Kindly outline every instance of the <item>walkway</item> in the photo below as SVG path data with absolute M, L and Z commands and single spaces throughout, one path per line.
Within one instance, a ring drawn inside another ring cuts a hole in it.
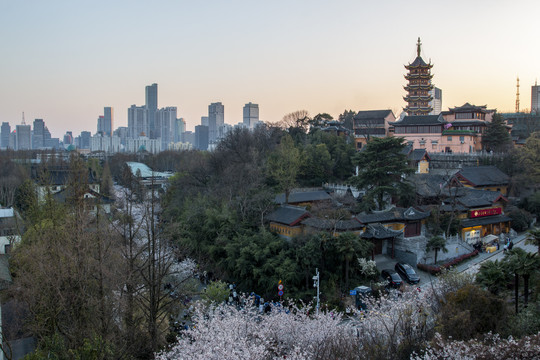
M 482 262 L 487 261 L 493 261 L 497 260 L 501 261 L 504 257 L 505 254 L 502 247 L 500 249 L 492 253 L 481 253 L 477 256 L 468 261 L 458 264 L 455 268 L 459 273 L 463 272 L 467 272 L 473 274 L 477 273 L 479 269 Z M 512 239 L 514 246 L 522 248 L 528 252 L 537 252 L 537 247 L 533 245 L 528 245 L 524 243 L 527 235 L 526 232 L 519 235 Z

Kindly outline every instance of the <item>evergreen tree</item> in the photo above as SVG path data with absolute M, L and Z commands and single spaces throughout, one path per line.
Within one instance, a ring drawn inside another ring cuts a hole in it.
M 503 118 L 501 114 L 495 114 L 493 117 L 492 122 L 487 124 L 486 130 L 482 136 L 482 140 L 483 148 L 488 151 L 498 152 L 502 152 L 506 151 L 512 147 L 512 141 L 509 133 Z
M 373 206 L 380 210 L 384 209 L 385 196 L 399 196 L 404 183 L 403 177 L 415 171 L 408 166 L 406 156 L 401 152 L 405 146 L 404 138 L 398 137 L 386 137 L 384 138 L 375 138 L 368 142 L 364 150 L 358 153 L 354 159 L 358 167 L 358 175 L 351 178 L 351 181 L 357 188 L 366 190 L 366 195 L 364 199 Z

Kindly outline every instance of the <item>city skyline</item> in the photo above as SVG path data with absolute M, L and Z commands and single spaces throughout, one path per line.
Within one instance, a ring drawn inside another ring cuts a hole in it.
M 44 3 L 36 1 L 0 3 L 0 25 L 4 55 L 0 60 L 4 73 L 0 88 L 0 122 L 9 122 L 13 128 L 21 123 L 22 111 L 28 124 L 35 119 L 44 119 L 53 137 L 62 137 L 67 130 L 77 135 L 83 131 L 95 131 L 97 118 L 106 106 L 114 108 L 114 127 L 127 126 L 128 108 L 135 103 L 139 106 L 146 103 L 144 87 L 155 83 L 159 85 L 159 108 L 176 107 L 178 116 L 184 118 L 190 131 L 208 114 L 208 104 L 220 102 L 226 107 L 225 122 L 233 125 L 242 122 L 244 105 L 250 102 L 260 105 L 260 121 L 277 122 L 287 113 L 305 108 L 312 116 L 325 111 L 335 117 L 345 110 L 392 109 L 397 117 L 404 106 L 405 66 L 416 57 L 416 41 L 419 36 L 422 42 L 422 57 L 433 64 L 433 84 L 444 92 L 442 110 L 469 103 L 512 112 L 515 106 L 516 79 L 519 75 L 521 109 L 531 108 L 531 89 L 540 73 L 537 63 L 540 53 L 534 45 L 536 40 L 535 17 L 540 7 L 536 1 L 513 2 L 482 1 L 435 2 L 428 7 L 419 1 L 400 2 L 393 1 L 377 4 L 345 1 L 329 4 L 318 1 L 276 2 L 256 4 L 239 1 L 206 4 L 160 1 L 151 10 L 141 1 L 107 3 L 100 1 L 84 4 L 54 1 Z

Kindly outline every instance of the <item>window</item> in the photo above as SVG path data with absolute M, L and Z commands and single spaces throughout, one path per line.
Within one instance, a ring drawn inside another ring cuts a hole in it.
M 460 141 L 463 142 L 465 141 L 464 136 L 460 136 Z
M 451 142 L 452 141 L 452 137 L 450 136 L 448 136 L 447 139 L 447 141 Z

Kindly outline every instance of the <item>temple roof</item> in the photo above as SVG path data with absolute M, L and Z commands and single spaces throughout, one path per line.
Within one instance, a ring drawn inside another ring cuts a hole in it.
M 303 219 L 310 216 L 309 212 L 305 208 L 288 205 L 282 205 L 273 212 L 266 216 L 266 220 L 292 226 L 299 224 Z
M 382 119 L 386 118 L 391 112 L 392 114 L 392 110 L 370 110 L 366 111 L 360 111 L 354 116 L 354 120 L 365 120 Z
M 465 167 L 457 173 L 458 178 L 464 179 L 469 182 L 475 186 L 505 185 L 508 185 L 509 181 L 509 177 L 504 173 L 494 166 L 477 166 L 475 167 Z
M 364 226 L 355 219 L 340 220 L 336 220 L 317 218 L 309 217 L 302 221 L 302 224 L 317 229 L 321 230 L 336 231 L 351 231 L 360 229 Z
M 358 214 L 356 217 L 360 222 L 365 224 L 372 223 L 380 222 L 401 221 L 409 221 L 420 220 L 426 218 L 430 215 L 429 212 L 424 212 L 417 210 L 412 207 L 407 208 L 399 208 L 397 207 L 390 210 L 378 212 L 374 212 L 370 214 Z
M 405 116 L 402 120 L 394 122 L 389 122 L 390 125 L 396 126 L 419 125 L 441 125 L 445 123 L 445 122 L 440 114 L 438 115 L 411 115 Z
M 487 105 L 479 106 L 472 105 L 468 102 L 463 105 L 459 107 L 449 108 L 449 112 L 453 113 L 460 112 L 458 113 L 465 112 L 479 112 L 486 113 L 487 111 Z
M 367 239 L 384 239 L 396 237 L 402 234 L 402 232 L 389 229 L 385 227 L 379 223 L 375 223 L 373 224 L 369 224 L 366 228 L 365 232 L 361 234 L 361 237 Z
M 415 60 L 411 63 L 410 64 L 405 66 L 406 68 L 423 67 L 427 67 L 431 68 L 432 66 L 431 64 L 427 64 L 420 56 L 417 56 Z

